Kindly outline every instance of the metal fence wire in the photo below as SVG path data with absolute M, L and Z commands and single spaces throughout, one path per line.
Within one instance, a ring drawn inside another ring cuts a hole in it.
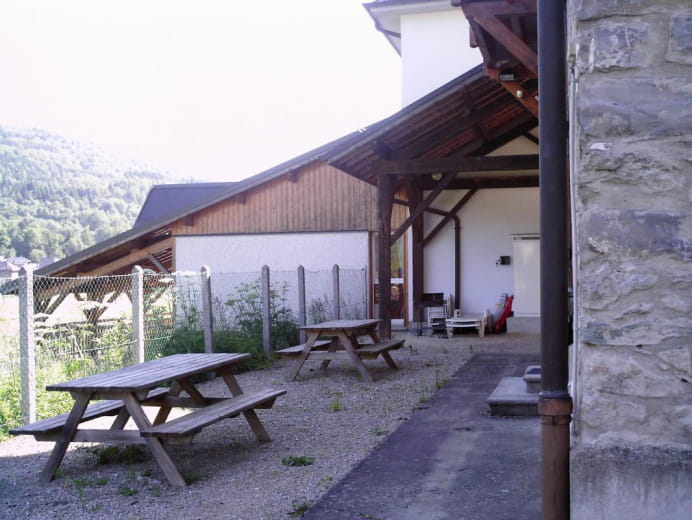
M 32 313 L 36 387 L 127 366 L 137 361 L 137 342 L 141 340 L 136 337 L 133 302 L 137 298 L 141 298 L 143 309 L 144 360 L 163 356 L 176 330 L 183 328 L 198 330 L 203 329 L 203 272 L 182 272 L 162 274 L 145 271 L 141 275 L 141 297 L 138 293 L 137 274 L 110 276 L 66 278 L 33 276 L 33 308 L 24 311 Z M 367 270 L 363 268 L 341 268 L 335 270 L 305 271 L 305 319 L 308 324 L 335 319 L 335 271 L 338 277 L 339 317 L 343 319 L 366 318 L 368 310 Z M 210 277 L 211 314 L 214 330 L 232 330 L 237 327 L 234 302 L 241 300 L 247 305 L 257 305 L 258 318 L 262 314 L 260 293 L 261 272 L 242 273 L 212 273 Z M 21 300 L 19 296 L 22 279 L 3 280 L 0 286 L 0 380 L 19 382 Z M 300 321 L 300 278 L 297 271 L 271 271 L 270 278 L 272 305 L 280 307 L 297 325 Z

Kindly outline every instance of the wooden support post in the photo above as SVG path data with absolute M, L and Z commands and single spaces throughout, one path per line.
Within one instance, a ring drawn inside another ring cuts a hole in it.
M 391 338 L 391 296 L 390 292 L 391 276 L 391 219 L 396 179 L 395 176 L 379 174 L 377 188 L 377 210 L 378 232 L 378 275 L 379 297 L 379 317 L 382 321 L 380 325 L 380 336 L 386 339 Z
M 298 291 L 299 311 L 298 320 L 301 327 L 306 325 L 306 305 L 305 282 L 305 269 L 301 264 L 298 268 Z M 306 341 L 306 334 L 304 330 L 300 330 L 300 341 L 303 345 Z
M 202 316 L 202 322 L 204 335 L 205 353 L 214 353 L 215 351 L 213 328 L 212 293 L 211 292 L 211 277 L 210 270 L 207 266 L 203 266 L 200 271 L 201 277 Z
M 132 309 L 133 331 L 133 338 L 134 358 L 136 363 L 142 363 L 144 360 L 145 338 L 144 333 L 144 285 L 143 281 L 144 275 L 143 269 L 139 266 L 134 266 L 132 270 L 133 277 L 132 282 Z
M 21 405 L 22 423 L 28 424 L 36 421 L 36 392 L 35 369 L 35 347 L 34 324 L 34 312 L 33 269 L 23 266 L 20 271 L 19 286 L 20 350 Z
M 270 282 L 270 268 L 265 264 L 262 268 L 261 282 L 262 302 L 262 321 L 263 349 L 266 355 L 271 352 L 271 311 Z
M 340 319 L 340 298 L 339 275 L 339 267 L 336 263 L 332 268 L 333 284 L 333 319 L 337 320 Z

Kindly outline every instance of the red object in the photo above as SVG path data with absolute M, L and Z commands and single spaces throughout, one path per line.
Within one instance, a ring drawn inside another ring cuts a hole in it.
M 511 295 L 507 297 L 504 308 L 502 312 L 498 318 L 494 330 L 496 332 L 501 332 L 504 327 L 507 317 L 511 314 L 512 310 L 512 305 L 514 297 L 515 296 Z

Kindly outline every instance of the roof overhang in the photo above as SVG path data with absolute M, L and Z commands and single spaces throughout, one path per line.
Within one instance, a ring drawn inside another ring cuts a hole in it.
M 383 0 L 362 4 L 374 22 L 377 30 L 382 33 L 394 48 L 399 55 L 401 55 L 401 17 L 407 15 L 444 11 L 452 11 L 456 9 L 450 5 L 450 0 Z

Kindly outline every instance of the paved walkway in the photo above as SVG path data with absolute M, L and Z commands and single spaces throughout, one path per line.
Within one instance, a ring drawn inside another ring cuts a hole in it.
M 522 376 L 527 364 L 537 364 L 538 356 L 522 354 L 477 354 L 463 366 L 433 398 L 389 436 L 389 438 L 305 514 L 303 518 L 309 520 L 519 520 L 540 518 L 540 424 L 538 418 L 501 418 L 488 416 L 486 400 L 503 376 Z

